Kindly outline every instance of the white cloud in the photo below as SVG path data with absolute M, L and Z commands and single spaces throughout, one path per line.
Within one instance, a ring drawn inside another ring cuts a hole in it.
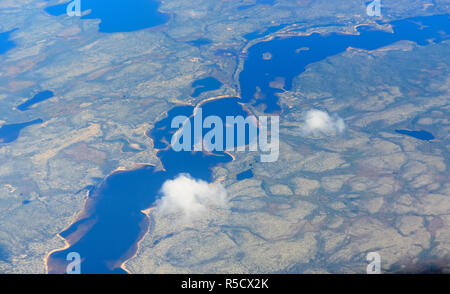
M 304 123 L 301 128 L 303 134 L 308 135 L 312 134 L 315 135 L 319 134 L 326 135 L 334 135 L 343 133 L 346 127 L 343 119 L 335 114 L 330 116 L 327 112 L 315 109 L 307 111 L 304 117 Z
M 208 213 L 208 210 L 214 207 L 225 207 L 227 194 L 225 188 L 220 184 L 210 184 L 204 181 L 194 179 L 186 174 L 182 174 L 173 180 L 167 180 L 163 185 L 161 189 L 162 198 L 157 201 L 158 210 L 163 214 L 175 214 L 180 215 L 187 221 L 200 217 Z

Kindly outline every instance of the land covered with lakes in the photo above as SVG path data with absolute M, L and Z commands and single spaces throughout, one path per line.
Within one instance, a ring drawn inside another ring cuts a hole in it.
M 423 45 L 402 41 L 373 51 L 351 49 L 311 65 L 299 76 L 295 77 L 290 90 L 278 94 L 284 117 L 281 121 L 280 158 L 276 163 L 263 164 L 251 153 L 235 153 L 235 160 L 214 170 L 214 179 L 222 179 L 228 193 L 229 207 L 214 211 L 198 222 L 187 225 L 147 210 L 151 226 L 139 244 L 137 254 L 122 266 L 132 273 L 269 272 L 365 272 L 367 252 L 378 251 L 382 257 L 383 272 L 449 271 L 450 207 L 448 179 L 448 131 L 449 63 L 443 56 L 449 56 L 449 42 Z M 9 36 L 18 45 L 0 56 L 0 79 L 1 125 L 43 119 L 43 123 L 25 128 L 14 142 L 0 145 L 0 271 L 7 273 L 46 273 L 46 258 L 50 252 L 66 245 L 58 235 L 81 215 L 88 192 L 116 170 L 131 170 L 148 163 L 162 169 L 152 140 L 145 134 L 177 104 L 196 104 L 205 99 L 223 96 L 238 96 L 237 79 L 248 47 L 276 36 L 304 35 L 315 31 L 353 33 L 357 24 L 377 25 L 367 16 L 361 1 L 281 1 L 275 6 L 257 5 L 236 14 L 238 4 L 227 1 L 213 7 L 210 1 L 195 2 L 162 1 L 160 10 L 178 16 L 162 27 L 128 33 L 102 34 L 98 32 L 98 21 L 50 16 L 43 10 L 48 1 L 3 1 L 1 5 L 2 33 L 20 27 Z M 347 128 L 343 136 L 299 136 L 302 112 L 311 108 L 325 109 L 344 118 Z M 448 13 L 448 3 L 424 5 L 423 1 L 398 1 L 386 6 L 385 22 L 414 16 Z M 191 97 L 193 82 L 212 75 L 223 84 L 221 88 Z M 48 89 L 53 90 L 56 96 L 21 113 L 14 108 L 37 93 Z M 396 129 L 422 129 L 432 132 L 435 138 L 429 142 L 395 133 Z M 238 181 L 235 176 L 251 168 L 254 177 Z M 255 31 L 260 38 L 249 41 L 244 36 Z M 269 28 L 285 24 L 282 30 L 271 32 Z M 202 38 L 209 40 L 198 45 L 191 43 Z M 254 113 L 264 113 L 257 106 Z

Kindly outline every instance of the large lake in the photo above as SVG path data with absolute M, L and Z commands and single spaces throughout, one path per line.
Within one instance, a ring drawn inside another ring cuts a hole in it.
M 447 38 L 450 31 L 450 24 L 449 15 L 437 15 L 429 17 L 418 17 L 392 22 L 394 33 L 373 30 L 366 26 L 360 26 L 356 35 L 333 33 L 324 35 L 316 33 L 306 36 L 287 38 L 276 38 L 271 41 L 259 43 L 248 49 L 248 57 L 239 78 L 241 89 L 241 96 L 245 102 L 263 106 L 266 112 L 275 113 L 280 111 L 277 94 L 291 89 L 293 78 L 304 72 L 309 64 L 320 61 L 343 52 L 350 47 L 368 50 L 374 50 L 394 43 L 401 40 L 413 41 L 420 45 L 425 45 L 431 40 L 438 43 Z
M 153 0 L 129 0 L 125 1 L 121 0 L 81 0 L 81 10 L 84 11 L 90 10 L 90 13 L 81 17 L 81 19 L 100 19 L 99 31 L 105 33 L 130 32 L 149 28 L 164 24 L 169 20 L 169 16 L 158 11 L 159 5 L 159 1 Z M 52 6 L 48 7 L 44 10 L 51 15 L 58 16 L 66 14 L 68 2 Z

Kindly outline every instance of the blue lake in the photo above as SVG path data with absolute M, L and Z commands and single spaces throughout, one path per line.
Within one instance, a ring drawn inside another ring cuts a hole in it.
M 36 119 L 31 121 L 22 123 L 11 124 L 7 124 L 0 127 L 0 143 L 9 143 L 14 141 L 18 138 L 20 133 L 22 129 L 31 125 L 38 124 L 40 124 L 44 121 L 41 119 Z
M 15 47 L 15 43 L 13 41 L 9 40 L 11 33 L 15 31 L 16 30 L 11 30 L 13 31 L 1 32 L 0 35 L 0 55 L 5 53 Z
M 81 11 L 92 10 L 89 14 L 82 16 L 81 19 L 100 19 L 99 31 L 105 33 L 130 32 L 149 28 L 164 24 L 170 19 L 169 15 L 158 12 L 159 2 L 155 0 L 110 0 L 106 1 L 102 0 L 81 0 Z M 69 2 L 45 8 L 45 11 L 51 15 L 58 16 L 65 14 Z
M 449 15 L 438 15 L 434 16 L 414 18 L 392 22 L 394 33 L 372 30 L 365 25 L 358 28 L 359 35 L 353 35 L 334 33 L 323 35 L 316 33 L 306 36 L 287 38 L 277 38 L 270 41 L 259 43 L 249 48 L 243 71 L 239 74 L 239 81 L 241 88 L 241 96 L 245 103 L 251 103 L 256 106 L 263 105 L 266 113 L 276 113 L 282 111 L 279 105 L 277 94 L 285 91 L 278 88 L 273 88 L 269 85 L 278 78 L 283 79 L 283 89 L 290 90 L 292 85 L 292 79 L 302 73 L 309 64 L 320 61 L 343 52 L 350 47 L 371 50 L 377 49 L 394 43 L 401 40 L 408 40 L 413 41 L 420 45 L 428 44 L 428 40 L 432 39 L 437 42 L 447 39 L 450 32 L 450 24 Z
M 47 90 L 38 93 L 28 100 L 21 104 L 17 106 L 17 109 L 24 111 L 28 110 L 30 107 L 38 103 L 54 97 L 54 93 L 51 91 Z
M 422 130 L 414 131 L 416 130 L 410 131 L 412 130 L 396 130 L 394 131 L 400 134 L 410 136 L 421 140 L 428 141 L 435 139 L 435 138 L 432 133 Z
M 198 47 L 211 44 L 212 42 L 213 41 L 207 38 L 197 38 L 199 39 L 192 40 L 187 42 L 187 43 Z
M 222 83 L 213 77 L 207 77 L 193 82 L 192 86 L 194 90 L 191 96 L 193 97 L 197 97 L 201 94 L 205 92 L 211 91 L 219 89 L 222 85 Z
M 140 211 L 152 206 L 159 195 L 159 189 L 166 180 L 175 178 L 179 173 L 188 173 L 194 178 L 212 181 L 212 168 L 231 161 L 232 157 L 224 152 L 207 153 L 182 151 L 177 153 L 169 146 L 174 130 L 169 127 L 174 116 L 182 115 L 187 116 L 192 124 L 195 119 L 193 106 L 177 106 L 168 112 L 168 116 L 155 124 L 154 128 L 147 133 L 153 140 L 159 158 L 165 169 L 157 172 L 153 166 L 146 166 L 136 170 L 116 172 L 104 179 L 102 183 L 90 191 L 88 200 L 79 220 L 78 220 L 60 235 L 68 241 L 70 246 L 66 249 L 54 252 L 50 256 L 47 262 L 50 273 L 64 273 L 67 264 L 66 257 L 68 252 L 77 251 L 82 257 L 82 273 L 125 273 L 119 266 L 136 252 L 136 243 L 150 226 L 147 217 Z M 367 27 L 359 27 L 359 35 L 349 35 L 333 33 L 325 35 L 315 34 L 308 36 L 278 39 L 254 45 L 249 50 L 249 54 L 239 78 L 242 99 L 230 98 L 210 101 L 202 105 L 203 116 L 216 115 L 220 117 L 241 115 L 247 116 L 244 103 L 263 104 L 266 112 L 281 112 L 276 94 L 283 91 L 269 87 L 272 81 L 280 77 L 284 79 L 284 89 L 290 89 L 293 78 L 303 72 L 307 65 L 345 51 L 349 46 L 371 50 L 402 40 L 412 40 L 422 45 L 427 43 L 430 38 L 437 42 L 442 41 L 447 36 L 441 32 L 449 32 L 448 15 L 410 19 L 393 22 L 394 34 L 371 30 Z M 193 87 L 208 91 L 211 87 L 203 80 L 194 82 Z M 238 175 L 239 179 L 251 178 L 250 169 Z M 254 95 L 257 88 L 262 91 L 256 100 Z M 266 52 L 270 52 L 271 58 L 261 58 L 267 56 Z M 308 50 L 297 50 L 307 46 Z
M 253 177 L 253 173 L 252 169 L 249 169 L 236 175 L 236 179 L 239 181 L 246 179 L 252 178 Z

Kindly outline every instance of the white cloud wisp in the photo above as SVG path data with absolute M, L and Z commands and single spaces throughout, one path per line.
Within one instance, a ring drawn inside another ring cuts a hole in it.
M 301 128 L 302 133 L 306 135 L 333 135 L 342 134 L 345 130 L 346 127 L 343 119 L 336 115 L 330 116 L 327 112 L 315 109 L 307 111 L 304 117 L 304 123 Z
M 227 193 L 225 188 L 220 184 L 210 184 L 202 180 L 198 180 L 194 179 L 187 174 L 182 174 L 172 180 L 167 180 L 163 185 L 160 192 L 163 196 L 156 203 L 159 211 L 163 214 L 173 215 L 174 214 L 181 215 L 184 220 L 189 221 L 207 214 L 210 209 L 216 207 L 226 207 L 226 199 Z

